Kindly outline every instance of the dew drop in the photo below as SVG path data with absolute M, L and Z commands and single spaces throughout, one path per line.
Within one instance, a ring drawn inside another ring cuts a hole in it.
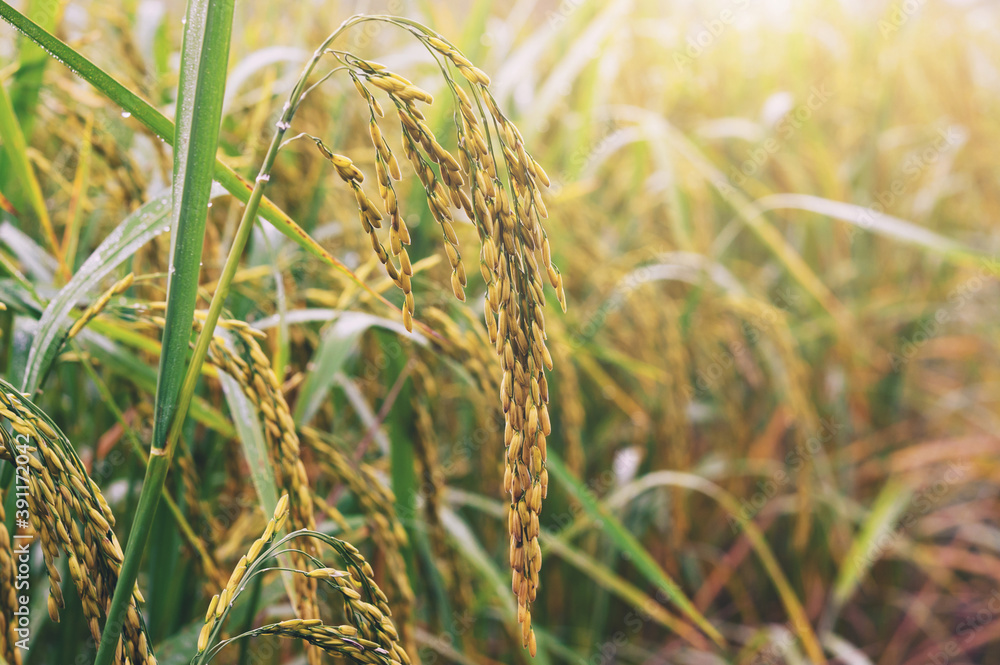
M 127 111 L 122 111 L 121 116 L 121 117 L 126 119 L 131 117 L 131 113 Z

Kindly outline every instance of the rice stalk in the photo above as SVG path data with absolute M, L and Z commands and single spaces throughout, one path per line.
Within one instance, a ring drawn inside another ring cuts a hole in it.
M 403 248 L 410 237 L 397 209 L 391 181 L 401 177 L 378 125 L 385 112 L 368 85 L 383 92 L 396 109 L 403 138 L 403 151 L 425 193 L 429 210 L 441 229 L 445 251 L 452 269 L 451 286 L 455 297 L 464 301 L 466 281 L 452 209 L 462 210 L 475 225 L 481 242 L 480 269 L 487 286 L 486 313 L 487 330 L 501 362 L 500 399 L 506 418 L 504 441 L 507 448 L 504 489 L 510 496 L 509 528 L 512 589 L 517 597 L 523 644 L 533 655 L 536 651 L 530 608 L 537 595 L 541 565 L 538 522 L 543 497 L 547 494 L 546 437 L 551 433 L 546 372 L 553 364 L 546 342 L 543 287 L 546 276 L 565 310 L 562 276 L 552 263 L 549 242 L 540 220 L 548 216 L 541 190 L 550 183 L 546 172 L 527 154 L 519 131 L 500 110 L 489 89 L 490 79 L 453 45 L 415 22 L 387 17 L 369 17 L 397 25 L 417 38 L 434 57 L 456 106 L 455 122 L 460 158 L 443 148 L 426 123 L 418 103 L 432 104 L 432 96 L 382 65 L 342 51 L 329 51 L 348 72 L 371 110 L 369 128 L 377 152 L 376 167 L 380 192 L 390 217 L 390 245 L 400 265 L 396 266 L 377 237 L 383 214 L 361 189 L 364 175 L 348 158 L 334 153 L 317 140 L 318 148 L 355 192 L 363 228 L 371 239 L 373 250 L 404 295 L 403 323 L 411 329 L 414 304 L 410 287 L 409 257 Z M 471 88 L 470 96 L 454 75 L 455 70 Z
M 236 640 L 263 635 L 274 635 L 296 639 L 318 648 L 328 654 L 342 657 L 351 662 L 385 665 L 408 665 L 411 661 L 399 644 L 386 597 L 372 578 L 373 571 L 358 551 L 348 543 L 315 531 L 307 530 L 294 531 L 276 540 L 289 514 L 289 495 L 283 495 L 264 531 L 237 564 L 226 586 L 210 602 L 198 641 L 198 652 L 191 665 L 204 665 L 226 646 Z M 342 597 L 348 624 L 337 626 L 326 625 L 321 619 L 291 619 L 253 629 L 229 639 L 216 642 L 234 603 L 254 577 L 273 570 L 282 570 L 310 580 L 322 583 Z M 318 558 L 310 556 L 307 568 L 264 567 L 267 561 L 280 554 L 295 550 L 302 545 L 290 546 L 291 541 L 310 540 L 325 544 L 334 549 L 346 564 L 347 571 L 325 566 Z
M 14 580 L 15 572 L 15 563 L 11 543 L 11 536 L 6 527 L 3 501 L 6 497 L 7 492 L 3 490 L 0 494 L 0 656 L 8 663 L 14 665 L 21 665 L 22 659 L 21 650 L 14 648 L 17 637 L 15 629 L 14 613 L 17 603 Z M 7 449 L 3 447 L 3 453 L 7 455 Z
M 415 597 L 407 573 L 402 551 L 408 544 L 407 534 L 397 516 L 395 507 L 396 499 L 392 492 L 369 465 L 362 463 L 356 466 L 317 430 L 306 427 L 299 432 L 306 447 L 314 451 L 322 469 L 332 477 L 345 485 L 355 497 L 370 526 L 373 539 L 386 562 L 386 571 L 392 583 L 392 603 L 399 614 L 399 622 L 405 631 L 414 609 Z

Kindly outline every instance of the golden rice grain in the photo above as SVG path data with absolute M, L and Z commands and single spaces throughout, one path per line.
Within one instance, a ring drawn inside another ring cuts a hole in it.
M 98 486 L 87 475 L 72 446 L 44 414 L 6 382 L 0 379 L 0 415 L 21 438 L 16 442 L 6 429 L 0 427 L 0 438 L 11 460 L 20 453 L 27 456 L 31 471 L 28 476 L 28 496 L 31 524 L 39 536 L 50 582 L 49 614 L 56 621 L 62 604 L 61 581 L 55 562 L 60 553 L 67 555 L 69 571 L 82 603 L 84 615 L 94 639 L 100 640 L 100 621 L 110 604 L 123 559 L 121 548 L 113 531 L 114 517 Z M 115 662 L 129 661 L 138 665 L 155 665 L 138 608 L 143 599 L 136 585 L 128 605 Z

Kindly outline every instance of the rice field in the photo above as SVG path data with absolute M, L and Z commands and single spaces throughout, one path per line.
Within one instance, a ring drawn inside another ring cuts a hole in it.
M 950 665 L 991 663 L 1000 658 L 1000 330 L 998 141 L 1000 134 L 1000 5 L 982 0 L 706 0 L 236 3 L 232 0 L 0 0 L 0 665 L 406 665 L 528 663 L 543 665 Z

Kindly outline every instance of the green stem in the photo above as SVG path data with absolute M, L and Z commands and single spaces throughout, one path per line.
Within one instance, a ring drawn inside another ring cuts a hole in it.
M 91 379 L 100 394 L 101 398 L 111 411 L 122 428 L 124 434 L 136 455 L 144 464 L 148 464 L 148 457 L 137 435 L 125 418 L 124 414 L 115 402 L 113 394 L 105 382 L 97 373 L 92 364 L 92 360 L 84 356 L 79 346 L 73 341 L 74 348 L 81 356 L 81 364 Z M 218 572 L 212 559 L 177 503 L 172 497 L 165 486 L 161 494 L 181 532 L 202 561 L 204 567 L 209 576 L 214 577 Z
M 59 61 L 109 99 L 117 104 L 169 145 L 175 146 L 175 125 L 159 111 L 125 87 L 82 55 L 40 27 L 3 0 L 0 0 L 0 17 Z M 285 213 L 265 197 L 260 205 L 260 215 L 270 222 L 281 232 L 311 255 L 344 274 L 352 281 L 386 306 L 398 311 L 382 294 L 375 291 L 339 260 L 335 258 L 306 233 Z M 247 202 L 251 186 L 231 168 L 220 160 L 216 160 L 214 178 L 239 201 Z M 370 16 L 350 18 L 337 32 L 365 21 L 382 20 Z M 414 321 L 427 335 L 436 336 L 435 332 L 420 322 Z
M 324 41 L 306 65 L 286 104 L 250 195 L 200 332 L 178 396 L 169 431 L 163 446 L 151 449 L 135 519 L 133 524 L 95 665 L 109 665 L 119 638 L 128 598 L 131 594 L 170 463 L 173 449 L 179 437 L 186 413 L 190 405 L 201 369 L 246 244 L 249 239 L 266 184 L 283 139 L 305 91 L 307 79 L 323 55 L 328 45 L 344 30 L 357 22 L 355 18 L 347 21 Z
M 155 400 L 152 445 L 133 523 L 128 536 L 124 558 L 115 587 L 97 654 L 96 665 L 109 665 L 114 656 L 167 474 L 172 448 L 166 441 L 179 414 L 182 420 L 190 401 L 181 410 L 178 397 L 185 371 L 197 296 L 207 212 L 220 128 L 235 0 L 189 0 L 186 16 L 177 103 L 171 215 L 170 271 L 167 282 L 167 300 Z
M 245 633 L 252 630 L 255 616 L 256 616 L 261 594 L 263 580 L 263 576 L 259 575 L 254 578 L 250 599 L 247 602 L 246 608 L 247 612 L 245 621 L 240 632 Z M 244 639 L 241 643 L 238 659 L 238 665 L 246 665 L 249 661 L 249 641 Z

